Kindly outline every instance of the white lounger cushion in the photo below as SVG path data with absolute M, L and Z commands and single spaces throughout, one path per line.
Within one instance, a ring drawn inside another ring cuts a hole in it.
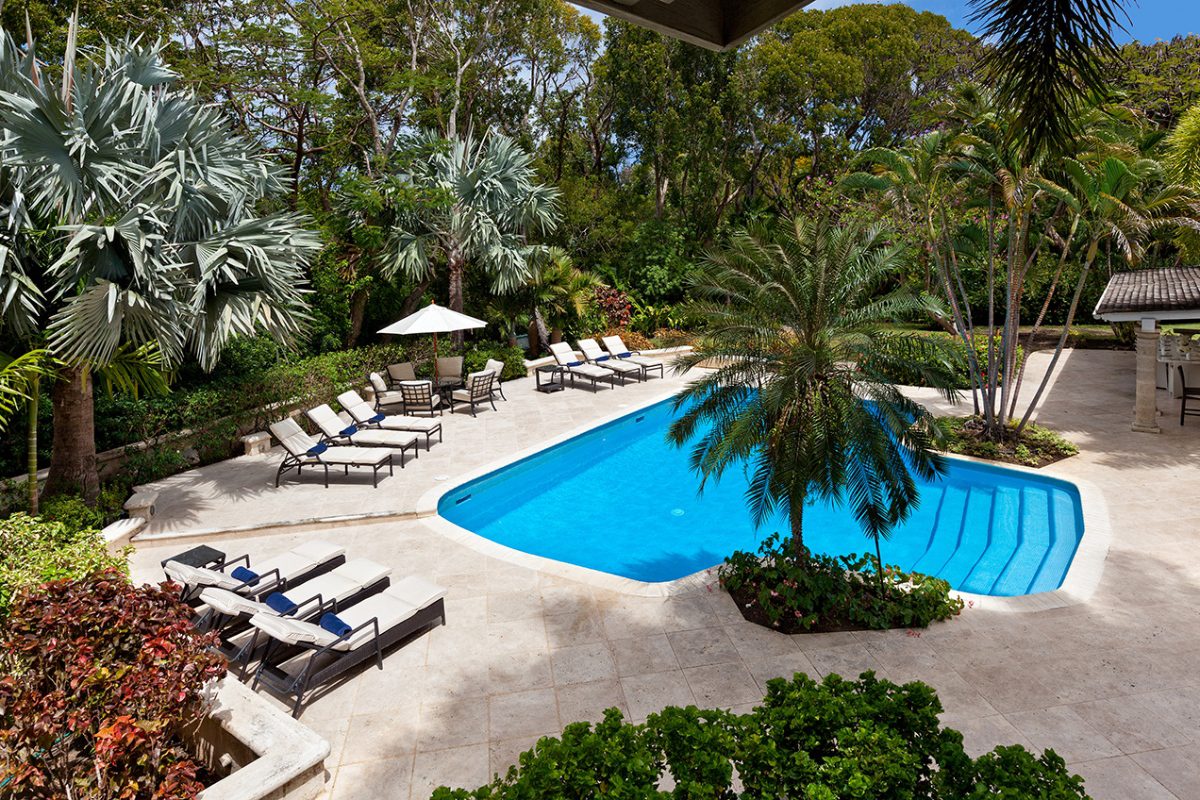
M 302 544 L 276 556 L 252 563 L 251 569 L 260 575 L 265 576 L 273 570 L 277 570 L 280 577 L 286 582 L 322 564 L 344 555 L 345 549 L 332 543 L 320 540 L 313 540 Z
M 302 544 L 276 556 L 252 563 L 250 568 L 262 577 L 275 570 L 283 581 L 290 580 L 345 553 L 344 548 L 325 541 L 313 540 Z M 173 581 L 194 587 L 209 586 L 232 590 L 242 585 L 242 581 L 233 578 L 230 574 L 212 569 L 195 567 L 169 560 L 164 566 L 164 571 Z
M 593 339 L 585 339 L 578 342 L 580 347 L 586 358 L 593 362 L 601 362 L 597 365 L 613 371 L 624 373 L 641 373 L 641 367 L 634 364 L 621 361 L 605 353 Z
M 349 446 L 332 446 L 319 454 L 319 461 L 327 464 L 346 465 L 376 465 L 386 460 L 392 454 L 387 450 L 373 448 Z M 313 457 L 313 463 L 317 463 L 318 457 Z
M 611 371 L 592 364 L 582 363 L 571 366 L 576 360 L 573 350 L 566 344 L 561 342 L 549 346 L 558 364 L 569 371 L 577 374 L 599 379 L 605 379 L 610 377 Z
M 208 586 L 213 586 L 231 590 L 241 585 L 241 581 L 236 580 L 227 574 L 213 569 L 191 566 L 175 561 L 168 561 L 163 566 L 164 571 L 168 578 L 174 582 L 193 587 Z
M 350 437 L 351 443 L 355 445 L 390 447 L 395 448 L 404 448 L 412 445 L 417 441 L 417 437 L 411 433 L 397 430 L 361 430 Z
M 339 612 L 336 616 L 354 630 L 374 619 L 378 621 L 378 630 L 381 634 L 399 625 L 419 611 L 445 596 L 447 590 L 417 576 L 408 576 L 384 591 Z M 292 644 L 310 643 L 320 647 L 333 645 L 333 650 L 350 651 L 372 641 L 377 629 L 373 626 L 364 627 L 339 643 L 336 635 L 314 623 L 268 615 L 255 615 L 250 619 L 251 624 L 279 641 Z
M 387 415 L 378 423 L 383 429 L 392 430 L 428 432 L 437 428 L 441 424 L 437 419 L 402 415 Z M 355 391 L 351 390 L 341 394 L 337 398 L 339 404 L 349 413 L 356 423 L 365 425 L 370 424 L 376 413 Z
M 390 568 L 366 559 L 354 559 L 329 572 L 288 588 L 284 592 L 288 599 L 299 605 L 319 595 L 322 602 L 327 603 L 332 600 L 342 600 L 390 575 Z M 264 603 L 254 601 L 232 592 L 214 587 L 201 592 L 201 600 L 219 612 L 226 615 L 261 614 L 277 615 L 275 611 Z
M 602 339 L 606 349 L 615 357 L 621 358 L 620 354 L 630 352 L 622 340 L 619 336 L 609 336 Z M 662 362 L 652 358 L 632 354 L 622 359 L 642 366 L 661 366 Z

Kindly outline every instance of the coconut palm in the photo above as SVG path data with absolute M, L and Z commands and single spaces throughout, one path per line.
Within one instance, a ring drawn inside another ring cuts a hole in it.
M 401 186 L 410 185 L 427 196 L 441 195 L 446 201 L 423 203 L 400 217 L 384 267 L 385 275 L 404 273 L 420 281 L 431 273 L 436 259 L 444 259 L 448 273 L 450 309 L 464 311 L 464 271 L 473 265 L 483 270 L 491 280 L 493 292 L 502 294 L 516 291 L 528 283 L 531 274 L 530 255 L 538 249 L 525 238 L 530 231 L 549 232 L 558 224 L 557 190 L 539 183 L 530 156 L 511 138 L 494 132 L 477 139 L 469 137 L 447 141 L 428 131 L 415 137 L 409 145 L 426 155 L 413 161 L 408 174 L 393 177 Z M 461 344 L 463 332 L 455 332 L 455 343 Z
M 905 255 L 881 227 L 852 223 L 839 228 L 826 219 L 797 219 L 765 224 L 734 234 L 725 246 L 709 255 L 693 277 L 697 299 L 688 310 L 704 323 L 694 351 L 680 359 L 681 371 L 703 364 L 717 365 L 678 394 L 674 403 L 681 416 L 670 426 L 669 437 L 679 447 L 695 438 L 690 461 L 704 482 L 719 479 L 728 469 L 746 466 L 751 480 L 746 497 L 756 525 L 781 509 L 789 519 L 793 552 L 804 554 L 803 511 L 809 499 L 847 501 L 865 533 L 876 542 L 907 516 L 918 500 L 914 475 L 929 479 L 943 471 L 943 459 L 934 449 L 940 431 L 928 411 L 899 392 L 896 382 L 923 383 L 954 396 L 955 364 L 942 339 L 889 330 L 887 324 L 901 318 L 939 311 L 932 297 L 887 289 Z
M 92 408 L 92 375 L 129 353 L 150 347 L 168 370 L 190 356 L 211 369 L 231 335 L 264 332 L 288 341 L 300 331 L 304 316 L 304 264 L 320 243 L 296 214 L 257 215 L 259 201 L 285 190 L 283 171 L 253 145 L 234 134 L 222 115 L 176 84 L 176 75 L 163 63 L 160 46 L 129 42 L 108 45 L 92 57 L 81 57 L 70 43 L 58 83 L 40 67 L 30 47 L 23 54 L 6 33 L 0 40 L 0 216 L 6 223 L 0 236 L 0 321 L 6 333 L 25 342 L 45 330 L 46 348 L 63 365 L 53 386 L 54 437 L 47 491 L 78 489 L 90 498 L 98 490 Z

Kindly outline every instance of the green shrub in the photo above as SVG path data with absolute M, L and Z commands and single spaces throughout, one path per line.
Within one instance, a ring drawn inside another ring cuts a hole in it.
M 46 498 L 40 502 L 39 515 L 43 521 L 61 523 L 72 533 L 88 529 L 100 529 L 120 518 L 123 512 L 123 505 L 127 495 L 126 488 L 121 482 L 106 484 L 101 490 L 94 506 L 90 506 L 80 497 L 73 495 L 59 495 Z
M 1001 747 L 975 761 L 964 752 L 961 733 L 940 726 L 941 705 L 934 691 L 922 682 L 897 685 L 867 672 L 854 682 L 830 674 L 820 684 L 802 674 L 769 681 L 763 703 L 747 714 L 735 715 L 724 711 L 669 707 L 638 725 L 624 722 L 619 711 L 611 708 L 594 728 L 586 722 L 568 725 L 561 738 L 544 737 L 504 775 L 475 790 L 438 788 L 432 797 L 437 800 L 573 800 L 600 798 L 619 800 L 718 800 L 792 798 L 811 800 L 978 800 L 985 798 L 1076 800 L 1086 799 L 1080 778 L 1069 775 L 1061 758 L 1049 751 L 1039 759 L 1018 746 Z M 660 780 L 669 775 L 675 786 L 670 792 L 659 789 Z M 742 782 L 741 794 L 733 789 L 734 769 Z
M 472 345 L 464 353 L 464 374 L 482 370 L 489 359 L 495 359 L 503 362 L 504 366 L 499 379 L 504 380 L 511 380 L 526 377 L 525 354 L 521 348 L 494 343 Z
M 856 628 L 879 629 L 898 627 L 922 627 L 954 616 L 964 607 L 961 599 L 951 597 L 947 581 L 885 566 L 882 587 L 874 570 L 874 557 L 853 555 L 835 557 L 815 554 L 802 557 L 781 546 L 777 533 L 767 538 L 756 553 L 738 551 L 726 559 L 719 572 L 721 584 L 730 592 L 747 619 L 784 632 L 826 631 Z
M 939 423 L 946 434 L 945 450 L 956 454 L 1035 467 L 1045 466 L 1078 453 L 1078 447 L 1053 430 L 1030 423 L 1017 435 L 1015 421 L 1011 424 L 1005 436 L 998 441 L 985 438 L 983 421 L 978 417 L 946 417 L 940 419 Z
M 84 577 L 105 569 L 127 570 L 127 550 L 119 554 L 111 554 L 97 530 L 90 528 L 73 528 L 64 522 L 48 521 L 18 513 L 0 521 L 0 618 L 6 616 L 17 593 L 22 590 L 31 590 L 49 581 Z
M 192 610 L 173 593 L 148 586 L 134 587 L 121 572 L 107 571 L 82 580 L 59 580 L 18 596 L 0 634 L 0 674 L 0 753 L 0 797 L 33 800 L 55 800 L 59 798 L 189 800 L 204 788 L 198 777 L 199 770 L 182 739 L 208 712 L 204 686 L 225 673 L 224 659 L 212 650 L 217 635 L 200 633 L 192 622 Z

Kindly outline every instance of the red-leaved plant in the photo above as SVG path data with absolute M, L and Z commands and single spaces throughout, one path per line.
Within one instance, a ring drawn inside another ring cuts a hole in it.
M 632 305 L 628 296 L 625 292 L 615 288 L 606 286 L 595 287 L 594 294 L 595 304 L 605 319 L 608 328 L 622 328 L 628 325 L 632 312 Z
M 203 787 L 197 779 L 198 766 L 183 746 L 183 734 L 199 722 L 209 710 L 203 687 L 225 673 L 225 660 L 208 648 L 215 639 L 194 629 L 191 610 L 173 594 L 151 586 L 135 587 L 118 571 L 106 571 L 89 578 L 49 583 L 19 595 L 0 633 L 0 793 L 0 798 L 99 800 L 178 800 L 195 797 Z

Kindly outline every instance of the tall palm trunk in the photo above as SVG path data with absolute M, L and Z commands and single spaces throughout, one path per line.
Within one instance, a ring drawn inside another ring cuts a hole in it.
M 28 419 L 27 442 L 27 483 L 29 514 L 35 517 L 39 512 L 38 453 L 38 425 L 40 413 L 40 379 L 35 376 L 30 383 L 28 394 L 27 409 Z
M 461 313 L 464 311 L 464 282 L 465 260 L 461 251 L 456 248 L 449 250 L 447 255 L 449 275 L 449 306 L 451 310 Z M 464 339 L 464 332 L 460 330 L 452 333 L 453 344 L 457 347 L 461 347 Z
M 808 550 L 804 543 L 803 532 L 803 517 L 806 495 L 803 493 L 792 495 L 789 510 L 789 518 L 791 533 L 790 545 L 794 555 L 798 558 L 807 558 Z
M 361 334 L 369 292 L 366 286 L 355 289 L 351 297 L 349 320 L 349 329 L 346 336 L 345 345 L 348 349 L 356 347 Z
M 75 365 L 64 370 L 52 389 L 53 426 L 52 455 L 45 491 L 47 495 L 72 492 L 78 492 L 90 503 L 100 494 L 95 444 L 92 382 L 86 368 Z
M 531 351 L 535 357 L 540 355 L 541 351 L 547 344 L 551 342 L 547 325 L 539 307 L 535 307 L 533 316 L 536 335 L 536 343 L 531 343 Z

